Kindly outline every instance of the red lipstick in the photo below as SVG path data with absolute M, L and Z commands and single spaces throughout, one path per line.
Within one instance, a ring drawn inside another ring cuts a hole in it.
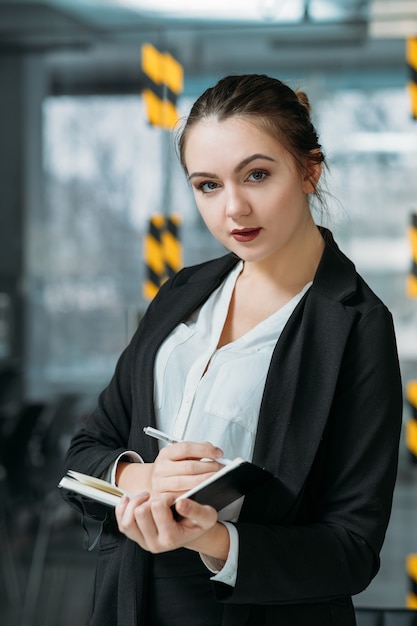
M 236 229 L 231 232 L 232 237 L 237 241 L 243 243 L 250 242 L 257 238 L 262 228 L 245 228 L 243 229 Z

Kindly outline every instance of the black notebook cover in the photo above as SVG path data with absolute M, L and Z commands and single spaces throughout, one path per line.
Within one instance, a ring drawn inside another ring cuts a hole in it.
M 252 463 L 236 458 L 231 464 L 227 465 L 198 486 L 182 495 L 176 500 L 188 498 L 202 504 L 207 504 L 219 511 L 236 500 L 245 495 L 265 482 L 272 478 L 272 474 L 266 470 Z M 175 510 L 175 501 L 173 507 L 174 514 L 179 517 Z

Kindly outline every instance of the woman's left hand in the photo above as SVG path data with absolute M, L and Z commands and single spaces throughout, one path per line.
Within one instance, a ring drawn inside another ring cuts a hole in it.
M 142 548 L 155 554 L 189 546 L 198 551 L 199 539 L 217 524 L 217 513 L 214 508 L 185 499 L 177 501 L 176 508 L 182 519 L 176 522 L 171 511 L 172 497 L 164 496 L 151 498 L 147 492 L 129 499 L 124 496 L 116 508 L 116 517 L 120 531 L 130 539 L 138 543 Z

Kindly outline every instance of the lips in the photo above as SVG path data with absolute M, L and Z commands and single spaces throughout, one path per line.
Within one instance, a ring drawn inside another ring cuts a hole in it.
M 237 241 L 243 243 L 250 242 L 257 238 L 262 228 L 246 228 L 244 229 L 236 229 L 231 232 L 232 237 Z

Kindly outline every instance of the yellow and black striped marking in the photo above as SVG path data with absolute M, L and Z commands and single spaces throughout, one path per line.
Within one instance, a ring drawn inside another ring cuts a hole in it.
M 171 277 L 178 272 L 182 265 L 182 250 L 180 240 L 180 217 L 173 215 L 166 219 L 165 228 L 163 235 L 163 248 L 164 252 L 165 266 L 167 277 Z
M 407 59 L 407 63 L 409 70 L 409 90 L 411 102 L 411 111 L 413 119 L 417 119 L 417 37 L 407 39 L 407 50 L 406 55 Z
M 145 298 L 149 300 L 153 299 L 160 287 L 166 279 L 165 263 L 163 247 L 163 233 L 165 226 L 165 219 L 163 215 L 155 215 L 149 219 L 148 233 L 145 238 L 144 245 L 144 250 L 146 277 L 144 282 L 143 293 Z
M 408 590 L 406 602 L 407 608 L 412 609 L 417 609 L 417 554 L 410 554 L 407 558 L 406 567 L 408 579 Z
M 183 66 L 167 52 L 159 52 L 152 44 L 147 43 L 142 46 L 142 68 L 144 76 L 142 94 L 145 102 L 148 120 L 151 125 L 161 127 L 167 129 L 172 129 L 178 121 L 179 116 L 176 107 L 177 96 L 183 89 Z
M 413 380 L 408 382 L 406 389 L 406 395 L 411 411 L 411 416 L 406 425 L 406 445 L 411 454 L 413 460 L 417 460 L 417 380 Z
M 172 215 L 167 217 L 159 214 L 152 217 L 149 221 L 148 232 L 145 238 L 144 245 L 144 250 L 146 278 L 144 282 L 143 293 L 144 297 L 148 300 L 153 300 L 160 287 L 167 279 L 177 273 L 182 266 L 182 248 L 180 242 L 180 224 L 181 220 L 179 216 Z
M 409 237 L 411 248 L 412 260 L 412 264 L 410 273 L 408 279 L 407 289 L 407 293 L 411 298 L 417 297 L 417 214 L 413 213 L 411 217 L 411 224 L 409 230 Z

